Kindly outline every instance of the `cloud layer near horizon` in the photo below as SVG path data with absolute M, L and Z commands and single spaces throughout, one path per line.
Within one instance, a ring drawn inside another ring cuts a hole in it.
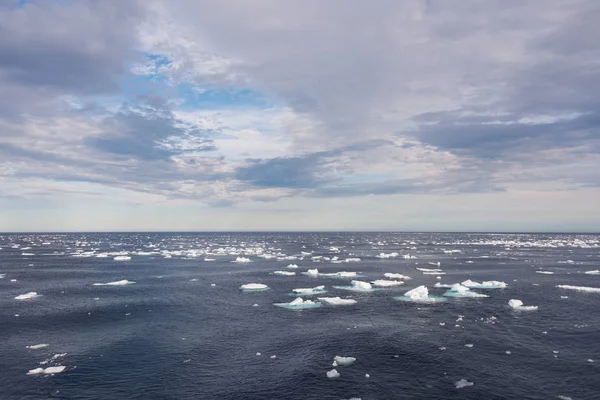
M 121 229 L 251 230 L 272 229 L 597 230 L 600 217 L 595 204 L 600 198 L 600 51 L 599 4 L 593 0 L 469 1 L 413 0 L 399 1 L 220 1 L 166 0 L 109 2 L 19 1 L 0 0 L 0 230 L 72 230 Z

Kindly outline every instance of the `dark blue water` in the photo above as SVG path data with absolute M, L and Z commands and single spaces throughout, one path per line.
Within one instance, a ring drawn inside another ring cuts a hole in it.
M 436 399 L 555 399 L 563 396 L 581 400 L 600 399 L 600 294 L 556 288 L 556 284 L 600 288 L 600 276 L 583 273 L 600 268 L 600 235 L 547 234 L 523 235 L 476 234 L 302 233 L 298 234 L 94 234 L 0 235 L 0 317 L 0 399 Z M 392 299 L 415 287 L 425 284 L 433 295 L 441 296 L 446 289 L 433 287 L 436 282 L 448 284 L 465 281 L 504 280 L 509 288 L 477 291 L 491 297 L 479 299 L 451 299 L 441 304 L 416 304 Z M 363 282 L 382 278 L 387 271 L 412 276 L 403 286 L 367 293 L 334 290 L 331 285 L 348 285 L 351 279 L 302 276 L 308 268 L 319 268 L 319 272 L 360 271 Z M 271 305 L 290 301 L 290 289 L 325 285 L 329 295 L 358 300 L 355 305 L 293 311 Z M 357 357 L 355 364 L 338 367 L 339 379 L 326 378 L 335 355 Z M 540 308 L 535 312 L 516 312 L 506 306 L 511 298 Z M 266 283 L 271 290 L 245 294 L 238 287 L 246 283 Z M 27 375 L 29 369 L 66 366 L 61 374 Z M 274 270 L 286 270 L 289 263 L 298 264 L 297 276 L 272 276 Z M 438 260 L 445 275 L 425 275 L 415 267 L 434 268 Z M 93 286 L 122 279 L 136 282 L 121 286 Z M 454 383 L 463 378 L 475 384 L 458 390 Z M 15 300 L 16 296 L 35 291 L 39 296 L 26 300 Z M 375 257 L 381 253 L 397 252 L 400 256 L 384 259 Z M 131 256 L 130 261 L 113 261 L 118 254 Z M 249 257 L 250 263 L 233 263 L 237 257 Z M 35 350 L 25 348 L 37 344 L 50 346 Z M 358 262 L 340 262 L 349 258 L 361 258 Z M 536 270 L 555 272 L 541 275 Z M 417 259 L 403 259 L 408 253 Z

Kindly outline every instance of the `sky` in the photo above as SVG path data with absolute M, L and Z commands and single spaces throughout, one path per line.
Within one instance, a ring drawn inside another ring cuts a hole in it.
M 600 2 L 593 0 L 142 0 L 0 0 L 0 231 L 525 231 L 600 232 L 600 24 Z

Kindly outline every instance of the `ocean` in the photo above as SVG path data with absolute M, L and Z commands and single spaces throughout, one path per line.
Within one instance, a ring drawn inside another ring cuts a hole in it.
M 600 400 L 600 271 L 600 234 L 379 233 L 78 233 L 74 234 L 0 234 L 0 399 L 306 399 L 529 399 Z M 274 306 L 294 301 L 293 289 L 322 287 L 299 297 L 310 302 Z M 336 356 L 356 358 L 350 365 L 332 365 Z M 265 290 L 241 290 L 240 286 L 252 283 L 266 285 Z M 405 297 L 407 291 L 425 285 L 427 293 L 420 289 Z M 342 299 L 336 306 L 322 297 Z

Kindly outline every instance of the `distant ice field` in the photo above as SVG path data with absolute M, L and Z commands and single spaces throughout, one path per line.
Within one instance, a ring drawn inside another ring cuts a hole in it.
M 0 399 L 303 399 L 550 399 L 597 400 L 600 382 L 600 235 L 582 234 L 353 233 L 94 233 L 86 234 L 0 234 Z

